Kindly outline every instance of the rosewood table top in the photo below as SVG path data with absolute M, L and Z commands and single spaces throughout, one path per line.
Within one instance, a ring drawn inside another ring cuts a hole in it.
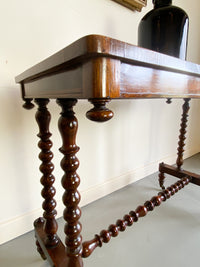
M 117 99 L 132 98 L 200 98 L 200 65 L 142 48 L 120 41 L 108 37 L 97 35 L 88 35 L 71 44 L 62 50 L 24 72 L 20 75 L 16 77 L 16 82 L 22 85 L 23 98 L 75 98 L 80 99 L 103 98 Z

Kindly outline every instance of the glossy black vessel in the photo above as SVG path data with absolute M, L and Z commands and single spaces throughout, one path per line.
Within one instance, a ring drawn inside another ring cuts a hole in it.
M 154 9 L 152 10 L 143 17 L 139 25 L 138 34 L 138 46 L 150 49 L 159 52 L 184 59 L 186 59 L 187 45 L 188 34 L 189 20 L 187 14 L 180 8 L 172 5 L 172 0 L 153 0 Z

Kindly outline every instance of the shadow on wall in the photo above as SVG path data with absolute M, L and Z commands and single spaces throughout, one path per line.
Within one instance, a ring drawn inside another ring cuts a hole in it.
M 7 211 L 12 210 L 13 216 L 17 216 L 25 211 L 28 211 L 33 206 L 32 191 L 32 186 L 30 182 L 35 173 L 30 173 L 31 168 L 29 167 L 36 163 L 37 159 L 35 160 L 32 156 L 33 150 L 35 150 L 36 144 L 30 141 L 34 139 L 30 135 L 30 128 L 33 129 L 34 125 L 33 126 L 34 111 L 24 112 L 22 105 L 23 103 L 20 97 L 19 90 L 13 87 L 14 88 L 1 88 L 1 98 L 0 113 L 2 117 L 1 145 L 1 168 L 3 179 L 2 178 L 3 183 L 2 194 L 4 195 L 3 199 L 7 204 Z M 8 207 L 10 202 L 6 200 L 12 198 L 12 207 Z M 5 211 L 3 219 L 6 220 L 6 213 L 8 212 Z M 23 199 L 20 195 L 23 194 Z M 22 178 L 26 176 L 26 179 Z

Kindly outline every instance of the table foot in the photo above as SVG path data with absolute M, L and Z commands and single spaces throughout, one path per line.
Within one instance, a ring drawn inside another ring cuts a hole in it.
M 171 175 L 178 178 L 182 178 L 186 176 L 192 177 L 191 178 L 190 182 L 196 185 L 200 186 L 200 175 L 184 170 L 183 169 L 179 170 L 176 166 L 172 166 L 164 163 L 161 163 L 159 166 L 159 171 L 163 173 Z
M 43 260 L 46 260 L 47 258 L 44 253 L 44 252 L 41 247 L 36 235 L 35 233 L 36 243 L 37 250 Z M 45 222 L 45 220 L 41 217 L 37 219 L 34 223 L 34 225 L 37 225 L 43 227 L 43 226 Z
M 36 237 L 36 244 L 37 250 L 43 260 L 46 260 L 47 259 L 40 245 L 38 240 L 37 239 Z
M 46 244 L 46 240 L 47 236 L 44 230 L 44 226 L 45 220 L 42 218 L 38 218 L 34 223 L 37 248 L 37 249 L 41 256 L 43 260 L 47 259 L 50 265 L 50 266 L 59 267 L 78 267 L 81 265 L 77 265 L 73 263 L 71 263 L 71 260 L 67 257 L 65 249 L 65 247 L 61 241 L 60 238 L 57 245 L 53 247 L 48 247 Z
M 158 181 L 159 179 L 159 184 L 162 189 L 164 190 L 165 188 L 164 183 L 165 179 L 165 175 L 164 172 L 160 171 L 159 173 L 159 177 Z

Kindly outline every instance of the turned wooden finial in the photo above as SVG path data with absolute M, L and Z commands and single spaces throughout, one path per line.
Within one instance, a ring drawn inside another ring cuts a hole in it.
M 21 83 L 21 95 L 24 102 L 23 107 L 24 108 L 28 110 L 32 109 L 32 107 L 33 109 L 35 105 L 32 103 L 33 98 L 25 98 L 25 90 L 24 85 L 25 84 Z
M 167 98 L 166 102 L 167 104 L 171 104 L 172 102 L 172 98 Z
M 91 120 L 97 122 L 105 122 L 109 120 L 113 117 L 114 113 L 106 107 L 106 103 L 110 102 L 110 99 L 106 98 L 107 99 L 103 98 L 104 99 L 89 99 L 89 100 L 94 106 L 94 108 L 93 108 L 86 113 L 86 117 Z
M 27 109 L 28 110 L 32 109 L 33 107 L 34 109 L 34 104 L 32 102 L 33 99 L 29 98 L 31 99 L 22 99 L 26 102 L 23 104 L 23 108 Z

